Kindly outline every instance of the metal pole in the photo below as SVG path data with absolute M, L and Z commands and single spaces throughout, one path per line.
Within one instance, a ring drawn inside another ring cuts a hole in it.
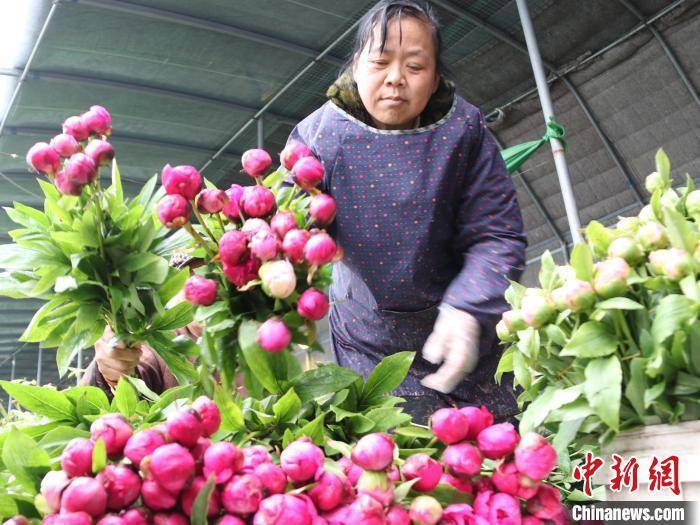
M 519 180 L 529 198 L 533 201 L 534 205 L 542 216 L 554 235 L 556 236 L 564 250 L 567 251 L 565 239 L 559 231 L 551 216 L 535 193 L 528 181 L 525 178 L 521 170 L 517 169 L 512 178 Z M 504 149 L 504 145 L 493 130 L 491 130 L 492 135 L 500 150 Z
M 686 74 L 684 69 L 677 59 L 673 51 L 659 31 L 650 23 L 645 22 L 643 15 L 630 0 L 618 0 L 621 4 L 638 18 L 649 30 L 658 42 L 667 56 L 673 67 L 693 99 L 700 108 L 700 97 L 697 90 L 691 80 Z
M 12 381 L 15 379 L 16 365 L 16 359 L 14 355 L 12 357 L 11 364 L 11 368 L 10 381 Z M 8 413 L 11 408 L 12 400 L 12 396 L 10 395 L 9 394 L 8 401 L 7 409 Z
M 80 383 L 82 372 L 83 367 L 82 364 L 83 350 L 82 349 L 78 351 L 77 358 L 77 366 L 76 381 L 76 385 L 77 387 Z
M 42 368 L 43 350 L 41 346 L 39 346 L 38 352 L 36 382 L 37 380 L 37 385 L 41 386 L 42 376 Z
M 263 122 L 264 116 L 261 115 L 257 122 L 257 146 L 260 150 L 264 148 L 264 124 Z
M 13 105 L 19 93 L 21 87 L 27 75 L 40 44 L 48 28 L 50 22 L 58 6 L 57 2 L 54 2 L 50 10 L 34 45 L 13 93 L 2 119 L 0 123 L 0 135 L 2 134 Z
M 544 117 L 546 124 L 554 116 L 554 112 L 548 85 L 528 8 L 525 0 L 516 0 L 518 9 L 537 86 Z M 550 142 L 561 189 L 572 239 L 576 243 L 581 242 L 580 223 L 577 207 L 566 162 L 563 146 L 558 139 L 552 138 Z

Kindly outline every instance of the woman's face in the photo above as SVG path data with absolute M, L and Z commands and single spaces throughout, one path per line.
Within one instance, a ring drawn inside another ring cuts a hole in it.
M 409 129 L 413 127 L 415 120 L 425 108 L 432 94 L 436 91 L 439 84 L 435 56 L 435 46 L 430 28 L 427 24 L 413 17 L 405 17 L 400 20 L 394 19 L 387 26 L 387 38 L 384 51 L 380 54 L 379 47 L 381 29 L 378 24 L 374 29 L 373 48 L 368 42 L 360 55 L 355 57 L 353 68 L 354 77 L 363 103 L 373 120 L 374 126 L 380 129 Z

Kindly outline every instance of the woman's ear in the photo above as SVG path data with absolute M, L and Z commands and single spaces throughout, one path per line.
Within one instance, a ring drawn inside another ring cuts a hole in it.
M 431 94 L 433 94 L 438 90 L 440 83 L 441 79 L 441 75 L 438 73 L 436 73 L 436 76 L 434 86 Z

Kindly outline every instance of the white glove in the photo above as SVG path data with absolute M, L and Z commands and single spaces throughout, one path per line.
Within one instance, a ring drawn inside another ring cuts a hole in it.
M 428 361 L 434 364 L 444 363 L 436 372 L 425 377 L 422 381 L 423 386 L 444 393 L 449 393 L 470 373 L 476 368 L 479 357 L 479 349 L 480 327 L 478 321 L 470 314 L 444 303 L 439 308 L 440 312 L 433 329 L 424 346 L 422 352 L 423 357 Z

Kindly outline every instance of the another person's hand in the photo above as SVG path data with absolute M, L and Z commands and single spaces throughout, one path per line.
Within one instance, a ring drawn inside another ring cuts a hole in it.
M 444 363 L 436 372 L 425 377 L 421 382 L 425 387 L 445 393 L 449 393 L 469 374 L 476 368 L 479 357 L 479 349 L 480 327 L 478 321 L 470 314 L 446 304 L 442 304 L 432 333 L 427 340 L 422 351 L 423 358 L 434 364 Z
M 99 371 L 106 381 L 115 386 L 123 375 L 132 375 L 140 361 L 142 353 L 141 348 L 127 348 L 122 341 L 118 341 L 112 346 L 114 335 L 109 326 L 106 327 L 102 337 L 95 344 L 95 360 Z

